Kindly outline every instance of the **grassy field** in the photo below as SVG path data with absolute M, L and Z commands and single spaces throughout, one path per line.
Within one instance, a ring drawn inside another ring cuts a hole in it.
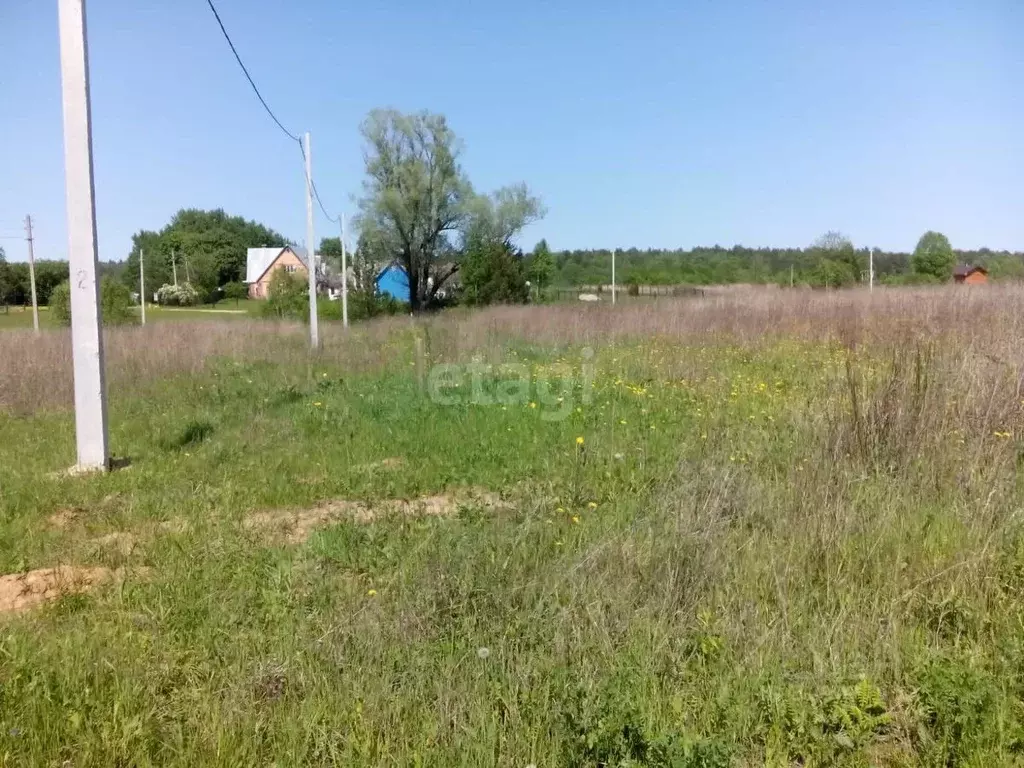
M 0 603 L 0 646 L 0 761 L 12 765 L 422 765 L 441 766 L 1014 765 L 1024 752 L 1024 538 L 1021 483 L 1023 290 L 994 288 L 739 296 L 592 307 L 504 308 L 411 321 L 400 317 L 343 330 L 327 324 L 323 352 L 310 358 L 302 326 L 211 319 L 107 332 L 111 448 L 131 466 L 102 476 L 66 477 L 75 454 L 67 334 L 0 333 L 0 574 Z
M 228 300 L 220 302 L 213 306 L 204 306 L 192 308 L 173 308 L 147 305 L 147 322 L 174 320 L 202 320 L 210 317 L 228 319 L 242 319 L 253 315 L 259 302 L 245 300 L 237 302 Z M 33 324 L 31 307 L 0 307 L 0 330 L 32 328 Z M 56 328 L 57 324 L 46 306 L 39 310 L 41 328 Z

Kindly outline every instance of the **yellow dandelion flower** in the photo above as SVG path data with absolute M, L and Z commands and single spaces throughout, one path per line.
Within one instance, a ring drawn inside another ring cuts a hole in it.
M 316 407 L 320 407 L 322 406 L 322 402 L 318 401 L 317 401 L 312 404 Z
M 576 445 L 580 446 L 584 445 L 584 437 L 579 435 L 576 439 Z
M 578 524 L 580 521 L 580 517 L 577 515 L 573 515 L 571 519 L 574 524 Z
M 529 406 L 530 408 L 534 409 L 538 406 L 537 405 L 536 403 L 531 401 L 529 404 Z
M 377 594 L 377 590 L 372 588 L 367 591 L 367 595 L 371 597 L 376 596 Z
M 598 504 L 592 501 L 587 504 L 588 508 L 592 510 L 597 508 Z

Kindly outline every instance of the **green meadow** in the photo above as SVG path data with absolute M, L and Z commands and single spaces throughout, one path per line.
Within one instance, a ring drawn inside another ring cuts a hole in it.
M 310 355 L 302 327 L 218 316 L 107 332 L 110 442 L 119 470 L 76 477 L 66 331 L 0 332 L 0 549 L 0 762 L 11 765 L 294 765 L 493 766 L 1014 765 L 1024 749 L 1024 546 L 1020 479 L 1022 291 L 1007 288 L 973 295 L 940 290 L 784 294 L 594 306 L 517 307 L 323 327 L 324 349 Z

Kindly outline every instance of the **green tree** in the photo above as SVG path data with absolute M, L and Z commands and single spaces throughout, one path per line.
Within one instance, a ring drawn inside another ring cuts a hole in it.
M 459 162 L 461 144 L 443 116 L 429 113 L 404 114 L 394 110 L 373 110 L 361 127 L 366 146 L 366 177 L 358 224 L 367 247 L 366 256 L 381 267 L 395 260 L 404 267 L 409 279 L 411 310 L 417 311 L 430 305 L 449 278 L 458 270 L 463 246 L 476 236 L 480 242 L 508 242 L 527 222 L 542 213 L 539 202 L 530 196 L 524 184 L 501 189 L 489 196 L 477 196 Z
M 262 304 L 261 310 L 264 315 L 281 319 L 293 319 L 308 322 L 309 318 L 309 308 L 308 283 L 306 278 L 279 268 L 273 270 L 268 288 L 268 300 Z
M 472 307 L 499 303 L 521 303 L 527 300 L 528 294 L 522 256 L 514 251 L 507 243 L 500 241 L 474 239 L 467 247 L 461 271 L 463 294 L 463 301 Z
M 137 290 L 139 283 L 139 253 L 144 249 L 147 292 L 152 292 L 152 287 L 173 283 L 176 264 L 178 282 L 190 282 L 197 290 L 202 300 L 208 301 L 215 297 L 217 287 L 245 279 L 246 251 L 249 247 L 284 246 L 286 242 L 283 236 L 263 224 L 227 214 L 222 210 L 181 209 L 160 232 L 143 230 L 135 233 L 122 277 L 124 283 L 132 290 Z
M 2 247 L 0 247 L 0 302 L 4 307 L 5 313 L 7 312 L 13 285 L 13 279 L 11 274 L 10 267 L 6 261 L 5 253 Z
M 100 282 L 100 308 L 103 325 L 118 325 L 136 323 L 138 318 L 133 310 L 132 294 L 127 287 L 111 277 L 103 277 Z M 67 326 L 71 325 L 70 284 L 65 281 L 53 288 L 50 297 L 50 311 L 57 324 Z
M 223 298 L 230 300 L 235 300 L 236 306 L 240 300 L 245 300 L 248 296 L 248 289 L 246 285 L 239 281 L 234 281 L 226 284 L 223 288 Z
M 542 238 L 534 248 L 528 264 L 527 274 L 532 284 L 537 290 L 537 295 L 540 296 L 545 288 L 550 284 L 555 268 L 554 259 L 546 240 Z
M 931 276 L 941 281 L 947 281 L 951 279 L 955 264 L 956 257 L 949 241 L 944 234 L 933 231 L 927 231 L 919 240 L 911 258 L 911 266 L 913 271 L 918 274 Z
M 844 287 L 858 282 L 865 268 L 862 262 L 862 257 L 857 253 L 851 240 L 840 232 L 829 231 L 817 239 L 811 246 L 811 256 L 818 266 L 816 273 L 820 279 L 818 284 L 830 287 Z

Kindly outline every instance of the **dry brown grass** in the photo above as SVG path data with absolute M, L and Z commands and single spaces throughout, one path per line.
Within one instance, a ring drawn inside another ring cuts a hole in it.
M 887 345 L 926 339 L 971 346 L 997 364 L 1017 367 L 1021 355 L 1017 342 L 1024 330 L 1024 286 L 1010 285 L 974 289 L 959 287 L 835 291 L 738 291 L 711 297 L 630 301 L 616 307 L 573 304 L 498 307 L 476 312 L 452 311 L 415 323 L 429 338 L 431 359 L 460 359 L 514 337 L 540 344 L 602 344 L 654 336 L 680 340 L 723 340 L 746 343 L 783 337 L 807 340 L 838 339 L 852 347 L 860 343 Z M 305 365 L 309 359 L 305 326 L 261 321 L 210 322 L 159 324 L 145 328 L 109 329 L 105 334 L 107 376 L 111 392 L 138 387 L 159 379 L 202 371 L 212 359 L 267 360 Z M 29 331 L 0 332 L 0 410 L 22 414 L 70 407 L 72 393 L 69 332 L 52 330 L 36 337 Z M 356 371 L 373 369 L 410 352 L 388 342 L 413 326 L 409 318 L 397 317 L 360 325 L 347 334 L 337 325 L 323 327 L 323 356 Z

